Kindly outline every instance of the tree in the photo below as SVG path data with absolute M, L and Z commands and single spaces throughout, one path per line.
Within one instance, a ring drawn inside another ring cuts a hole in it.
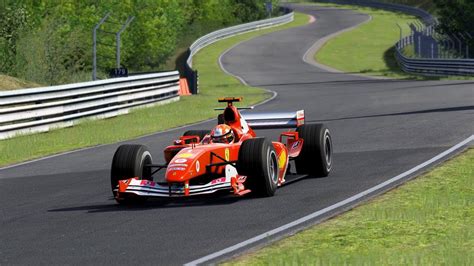
M 0 51 L 4 54 L 0 58 L 4 59 L 0 65 L 0 72 L 5 73 L 11 74 L 15 74 L 14 71 L 15 60 L 17 48 L 17 42 L 21 32 L 28 28 L 28 24 L 29 14 L 27 10 L 22 6 L 15 4 L 10 5 L 12 6 L 7 6 L 4 8 L 0 9 L 0 48 L 4 51 Z
M 444 33 L 460 33 L 467 32 L 474 36 L 474 1 L 470 0 L 435 0 L 437 11 L 438 19 L 440 23 L 438 29 Z

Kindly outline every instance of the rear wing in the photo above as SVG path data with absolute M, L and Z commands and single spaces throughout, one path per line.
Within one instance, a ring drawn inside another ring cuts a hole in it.
M 253 129 L 263 129 L 286 128 L 296 128 L 304 124 L 304 110 L 300 110 L 292 112 L 273 112 L 257 113 L 249 112 L 241 113 L 242 118 L 244 118 L 248 125 Z

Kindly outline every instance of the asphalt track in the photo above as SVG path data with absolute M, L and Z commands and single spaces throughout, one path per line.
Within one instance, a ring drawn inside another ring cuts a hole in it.
M 261 110 L 284 110 L 305 109 L 307 120 L 327 123 L 332 132 L 335 151 L 333 172 L 329 178 L 308 178 L 281 188 L 274 197 L 257 199 L 209 198 L 180 201 L 152 201 L 141 207 L 120 207 L 112 199 L 109 184 L 109 169 L 112 156 L 119 144 L 102 146 L 0 170 L 0 240 L 0 264 L 139 264 L 182 264 L 243 241 L 335 203 L 382 182 L 427 160 L 471 135 L 474 131 L 474 81 L 422 81 L 378 80 L 337 73 L 331 73 L 303 62 L 302 56 L 318 39 L 366 20 L 366 16 L 352 11 L 312 7 L 298 7 L 297 9 L 314 15 L 317 19 L 315 23 L 262 36 L 238 45 L 223 57 L 223 65 L 228 71 L 241 77 L 249 84 L 276 91 L 278 95 L 274 100 L 257 108 Z M 133 140 L 126 143 L 141 143 L 149 146 L 155 159 L 162 161 L 161 150 L 185 130 L 181 129 Z M 192 128 L 211 128 L 215 122 L 207 122 Z M 263 131 L 267 136 L 276 137 L 279 131 Z

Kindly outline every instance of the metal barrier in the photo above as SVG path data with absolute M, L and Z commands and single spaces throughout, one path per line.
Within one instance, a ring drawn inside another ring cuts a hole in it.
M 256 21 L 244 24 L 242 24 L 230 27 L 215 31 L 201 37 L 194 42 L 187 51 L 188 55 L 187 60 L 185 66 L 184 76 L 187 78 L 191 93 L 195 94 L 198 93 L 198 75 L 197 71 L 192 69 L 192 59 L 193 55 L 197 53 L 201 49 L 219 40 L 250 31 L 264 28 L 286 23 L 293 21 L 294 17 L 294 13 L 288 9 L 284 9 L 285 15 L 273 18 Z
M 474 75 L 474 59 L 458 59 L 436 58 L 411 58 L 404 55 L 403 50 L 407 45 L 414 44 L 414 38 L 411 36 L 407 36 L 396 43 L 395 56 L 402 70 L 409 73 L 415 73 L 425 75 L 439 76 L 458 75 Z
M 435 33 L 436 18 L 424 10 L 414 7 L 398 4 L 387 3 L 367 0 L 357 0 L 353 1 L 347 0 L 318 0 L 318 2 L 341 4 L 351 4 L 407 13 L 418 17 L 423 21 L 424 25 L 419 25 L 415 24 L 411 26 L 412 30 L 412 34 L 402 38 L 395 44 L 395 56 L 398 63 L 403 71 L 416 74 L 436 76 L 459 75 L 474 75 L 474 59 L 458 58 L 438 58 L 450 53 L 443 53 L 438 50 L 447 46 L 448 50 L 454 48 L 453 55 L 465 53 L 465 58 L 470 54 L 466 43 L 464 53 L 461 42 L 454 34 L 453 38 L 458 41 L 458 45 L 453 44 L 452 38 L 448 35 L 445 38 L 438 41 L 434 38 Z M 402 50 L 409 45 L 415 45 L 415 53 L 418 58 L 405 56 Z M 424 45 L 421 44 L 422 40 Z
M 81 119 L 89 119 L 106 118 L 128 113 L 130 109 L 134 108 L 166 103 L 179 100 L 179 73 L 174 71 L 96 81 L 56 86 L 0 92 L 0 140 L 23 134 L 48 131 L 53 128 L 72 126 Z

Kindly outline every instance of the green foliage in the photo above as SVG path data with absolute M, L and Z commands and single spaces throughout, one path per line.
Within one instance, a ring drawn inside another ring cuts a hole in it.
M 472 36 L 474 36 L 474 29 L 472 25 L 474 24 L 474 1 L 456 0 L 457 1 L 449 0 L 434 0 L 436 5 L 438 18 L 440 23 L 437 29 L 445 33 L 459 33 L 463 34 L 468 33 Z M 471 47 L 474 46 L 474 43 L 471 43 Z
M 203 34 L 221 27 L 263 18 L 265 17 L 264 0 L 126 0 L 111 0 L 103 1 L 89 0 L 75 1 L 71 0 L 53 1 L 44 0 L 28 1 L 3 0 L 0 6 L 0 72 L 44 84 L 58 84 L 71 82 L 90 76 L 92 61 L 92 29 L 105 14 L 110 12 L 111 16 L 101 27 L 97 37 L 100 43 L 97 48 L 99 69 L 104 72 L 115 66 L 115 35 L 103 32 L 117 32 L 130 15 L 136 17 L 121 36 L 121 63 L 133 72 L 164 70 L 166 61 L 177 51 L 184 38 L 186 44 Z
M 0 53 L 3 55 L 0 55 L 0 59 L 2 59 L 0 65 L 0 72 L 10 73 L 14 73 L 13 70 L 15 62 L 14 60 L 16 55 L 17 47 L 16 43 L 19 37 L 20 33 L 28 27 L 29 13 L 26 8 L 17 4 L 14 1 L 13 4 L 0 9 Z

